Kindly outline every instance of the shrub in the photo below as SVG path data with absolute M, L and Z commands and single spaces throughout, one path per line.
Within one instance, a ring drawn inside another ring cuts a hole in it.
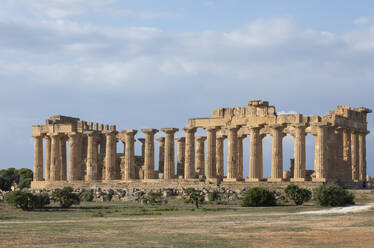
M 29 193 L 21 191 L 12 191 L 14 192 L 10 192 L 6 195 L 5 200 L 7 203 L 23 210 L 27 210 L 38 209 L 43 208 L 50 203 L 50 200 L 48 194 L 38 194 L 34 195 L 31 193 Z
M 44 193 L 40 194 L 36 194 L 32 196 L 32 207 L 36 209 L 40 209 L 45 207 L 46 205 L 50 204 L 50 199 L 48 194 Z
M 208 198 L 210 202 L 215 201 L 217 198 L 217 192 L 213 191 L 212 193 L 211 191 L 208 195 Z
M 23 210 L 31 210 L 32 208 L 31 200 L 32 196 L 32 194 L 21 191 L 14 191 L 7 193 L 5 197 L 5 201 L 9 204 L 18 208 L 20 208 Z
M 73 188 L 69 187 L 65 187 L 62 189 L 56 189 L 52 194 L 52 200 L 55 202 L 59 202 L 60 206 L 63 208 L 67 208 L 74 204 L 75 205 L 79 205 L 80 203 L 80 199 L 78 195 L 74 193 L 73 192 Z
M 29 188 L 32 180 L 33 174 L 33 172 L 29 169 L 23 168 L 18 170 L 14 168 L 10 168 L 6 169 L 0 170 L 0 189 L 4 191 L 8 191 L 10 190 L 12 185 L 15 184 L 19 186 L 17 187 L 21 189 L 24 188 Z
M 243 198 L 241 206 L 245 207 L 252 206 L 272 206 L 276 205 L 276 200 L 273 194 L 268 190 L 263 188 L 257 187 L 253 188 L 250 188 L 245 194 Z
M 201 195 L 201 191 L 197 190 L 193 188 L 187 188 L 184 192 L 186 196 L 185 197 L 185 201 L 184 201 L 186 204 L 189 203 L 195 204 L 196 208 L 199 208 L 199 202 L 201 205 L 204 201 L 204 197 Z
M 148 201 L 148 203 L 153 205 L 156 204 L 161 204 L 162 202 L 162 196 L 160 192 L 148 192 L 147 196 L 146 194 L 146 198 Z
M 318 203 L 319 205 L 324 206 L 340 206 L 351 205 L 355 204 L 354 199 L 354 195 L 335 183 L 329 183 L 322 185 L 315 189 L 314 194 L 314 198 Z
M 89 192 L 84 192 L 86 193 L 81 194 L 80 199 L 81 201 L 92 202 L 94 198 L 93 194 Z
M 109 189 L 108 193 L 104 194 L 103 197 L 105 201 L 111 201 L 113 197 L 114 193 L 115 192 L 111 189 Z
M 311 191 L 307 190 L 309 189 L 299 188 L 297 185 L 291 184 L 287 186 L 287 187 L 285 190 L 286 197 L 291 200 L 295 202 L 296 205 L 301 205 L 305 202 L 310 200 L 312 195 Z

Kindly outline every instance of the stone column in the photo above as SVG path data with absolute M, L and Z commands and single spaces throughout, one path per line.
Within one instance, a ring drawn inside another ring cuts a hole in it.
M 46 147 L 45 170 L 45 179 L 46 181 L 50 181 L 50 172 L 51 154 L 51 138 L 47 135 L 45 136 L 46 142 Z
M 145 144 L 144 171 L 144 179 L 154 179 L 155 177 L 155 173 L 154 166 L 155 162 L 154 155 L 154 135 L 159 131 L 156 129 L 141 129 L 141 130 L 145 135 Z
M 344 129 L 343 132 L 343 159 L 351 168 L 351 134 L 350 130 L 346 129 Z
M 185 160 L 184 167 L 185 165 L 184 174 L 184 178 L 187 179 L 193 179 L 195 175 L 195 136 L 196 128 L 183 128 L 184 131 L 186 136 L 185 141 Z
M 33 180 L 36 181 L 43 181 L 43 137 L 40 135 L 36 136 L 33 136 L 34 140 L 34 169 Z
M 249 177 L 245 180 L 248 181 L 259 181 L 259 177 L 258 173 L 259 169 L 258 168 L 260 165 L 259 151 L 260 133 L 260 127 L 250 127 L 250 151 L 249 172 Z
M 117 175 L 116 174 L 116 151 L 115 147 L 116 141 L 116 131 L 111 131 L 113 130 L 107 131 L 109 130 L 105 131 L 106 139 L 106 146 L 105 165 L 105 171 L 106 169 L 105 176 L 105 180 L 112 180 L 116 179 Z
M 360 132 L 358 136 L 359 144 L 359 180 L 362 181 L 366 181 L 366 166 L 367 168 L 366 159 L 366 135 L 370 132 Z
M 359 179 L 359 156 L 358 152 L 359 149 L 358 134 L 356 131 L 352 131 L 351 134 L 351 157 L 352 175 L 352 180 L 354 181 L 358 181 Z
M 87 133 L 88 139 L 87 149 L 86 170 L 86 180 L 90 182 L 98 179 L 97 176 L 98 156 L 98 155 L 97 134 L 92 131 Z
M 78 162 L 79 153 L 78 155 L 79 149 L 78 150 L 79 141 L 79 134 L 75 133 L 71 133 L 68 135 L 69 139 L 69 175 L 68 180 L 70 181 L 74 181 L 79 180 L 79 176 L 78 172 L 81 170 L 77 168 L 79 165 L 79 160 Z
M 219 127 L 208 127 L 207 129 L 206 127 L 207 137 L 207 146 L 206 165 L 206 178 L 210 179 L 215 178 L 217 177 L 216 172 L 216 132 L 218 128 Z
M 178 177 L 181 176 L 183 177 L 184 175 L 184 170 L 185 152 L 185 137 L 178 137 L 177 139 L 176 137 L 177 145 L 177 175 Z
M 315 125 L 316 130 L 315 149 L 315 166 L 314 164 L 315 173 L 316 177 L 311 180 L 315 181 L 326 181 L 328 168 L 327 167 L 327 157 L 326 148 L 327 141 L 326 143 L 327 131 L 327 125 L 323 124 L 319 124 Z
M 224 177 L 224 140 L 228 137 L 225 135 L 218 135 L 216 139 L 216 163 L 217 177 L 221 179 L 225 178 Z
M 238 164 L 237 157 L 237 132 L 239 128 L 240 127 L 232 127 L 228 128 L 228 143 L 227 164 L 227 177 L 223 180 L 226 181 L 237 181 L 237 174 L 238 176 L 237 169 Z
M 271 178 L 268 179 L 268 181 L 282 181 L 283 179 L 283 157 L 282 140 L 283 136 L 282 131 L 282 126 L 280 125 L 273 125 L 269 127 L 271 128 L 272 141 L 272 163 L 271 174 Z
M 52 134 L 50 135 L 51 139 L 51 155 L 50 174 L 50 181 L 53 182 L 59 180 L 60 173 L 59 166 L 59 142 L 60 138 L 58 134 Z
M 66 148 L 66 136 L 61 134 L 59 146 L 60 151 L 59 155 L 60 169 L 60 179 L 58 180 L 65 181 L 66 181 L 67 175 L 67 158 L 66 153 L 67 155 Z
M 239 179 L 239 180 L 243 179 L 243 139 L 245 139 L 247 135 L 242 135 L 238 137 L 237 142 L 237 175 L 237 179 Z
M 305 125 L 294 125 L 294 134 L 293 132 L 294 140 L 294 169 L 293 178 L 291 178 L 291 181 L 305 181 L 306 163 L 306 146 L 305 139 L 306 135 L 305 130 Z
M 125 166 L 124 170 L 122 174 L 122 180 L 128 180 L 135 179 L 135 152 L 134 148 L 135 136 L 137 132 L 137 130 L 129 129 L 130 130 L 126 130 L 126 134 L 125 139 L 126 145 Z
M 159 143 L 159 161 L 158 172 L 160 173 L 164 173 L 164 160 L 165 154 L 164 156 L 165 150 L 165 137 L 161 137 L 156 139 Z
M 258 180 L 259 180 L 263 178 L 263 138 L 266 137 L 266 134 L 261 134 L 259 135 L 258 148 L 258 161 L 257 174 Z
M 180 129 L 174 128 L 164 128 L 160 129 L 165 133 L 165 142 L 164 163 L 164 179 L 171 179 L 175 178 L 175 164 L 174 143 L 174 134 Z
M 195 138 L 196 144 L 196 160 L 195 169 L 199 176 L 204 176 L 205 170 L 205 155 L 204 146 L 204 142 L 206 139 L 206 137 L 204 136 L 198 136 Z
M 141 155 L 144 160 L 145 152 L 145 138 L 138 138 L 139 142 L 141 142 Z
M 121 141 L 123 144 L 123 154 L 126 155 L 126 144 L 125 140 L 121 140 Z

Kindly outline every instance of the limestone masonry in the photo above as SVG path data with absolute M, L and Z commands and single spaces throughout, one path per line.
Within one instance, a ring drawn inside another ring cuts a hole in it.
M 224 108 L 215 109 L 211 118 L 193 118 L 188 120 L 188 126 L 182 129 L 186 136 L 175 138 L 178 128 L 140 129 L 146 138 L 137 138 L 142 147 L 141 155 L 135 155 L 134 147 L 138 130 L 130 129 L 117 131 L 115 125 L 106 125 L 83 121 L 77 118 L 62 116 L 53 116 L 46 120 L 45 125 L 33 125 L 31 135 L 34 139 L 34 180 L 31 187 L 37 189 L 59 187 L 69 185 L 84 185 L 88 187 L 95 185 L 130 185 L 149 184 L 176 185 L 205 182 L 216 184 L 226 184 L 247 186 L 275 182 L 280 183 L 287 181 L 309 184 L 315 182 L 338 181 L 344 183 L 362 183 L 369 179 L 366 174 L 366 153 L 367 115 L 371 110 L 363 107 L 355 108 L 340 105 L 326 116 L 304 116 L 300 114 L 287 114 L 277 115 L 274 106 L 269 106 L 268 101 L 254 100 L 248 102 L 248 107 Z M 283 171 L 282 140 L 287 133 L 294 137 L 294 157 L 291 161 L 290 171 Z M 262 140 L 268 134 L 272 136 L 271 178 L 263 178 L 263 155 Z M 315 138 L 314 171 L 306 170 L 306 144 L 305 139 L 307 134 L 312 134 Z M 243 140 L 249 136 L 249 165 L 243 165 Z M 198 128 L 204 128 L 207 136 L 194 136 Z M 249 177 L 243 178 L 243 166 L 249 166 Z M 159 155 L 159 161 L 155 164 L 155 142 Z M 123 142 L 123 150 L 117 151 L 117 141 Z M 155 135 L 160 132 L 164 136 L 155 139 Z M 224 149 L 228 157 L 224 158 Z M 226 174 L 224 166 L 226 160 Z M 227 147 L 224 145 L 227 138 Z M 67 150 L 69 155 L 67 160 Z

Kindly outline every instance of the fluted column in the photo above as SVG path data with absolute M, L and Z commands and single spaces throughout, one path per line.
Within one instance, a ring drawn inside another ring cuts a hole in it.
M 305 139 L 306 135 L 305 130 L 305 125 L 294 125 L 294 134 L 293 132 L 294 140 L 294 169 L 293 178 L 291 178 L 291 181 L 305 181 L 306 159 L 306 146 Z
M 97 136 L 98 135 L 94 132 L 89 132 L 87 133 L 88 139 L 87 149 L 86 168 L 86 180 L 90 182 L 91 181 L 97 180 L 97 168 L 98 162 L 97 164 L 98 155 Z
M 143 129 L 141 130 L 145 135 L 145 140 L 144 169 L 144 179 L 154 179 L 155 177 L 154 165 L 155 161 L 154 156 L 154 135 L 159 131 L 156 129 Z
M 217 177 L 221 179 L 225 178 L 224 177 L 224 140 L 228 137 L 225 135 L 218 135 L 216 139 L 216 163 Z
M 165 150 L 165 137 L 161 137 L 156 139 L 159 143 L 159 161 L 158 172 L 160 173 L 164 173 L 164 160 L 165 154 L 164 156 Z
M 259 135 L 258 148 L 258 160 L 257 175 L 256 173 L 258 180 L 261 180 L 263 177 L 263 140 L 266 136 L 266 134 L 261 134 Z
M 366 159 L 366 135 L 370 132 L 360 132 L 358 136 L 359 144 L 359 180 L 362 181 L 366 181 L 366 166 L 367 168 Z
M 315 171 L 315 176 L 317 176 L 311 180 L 315 181 L 326 181 L 328 167 L 327 169 L 327 156 L 326 149 L 327 141 L 326 143 L 327 131 L 327 125 L 323 124 L 317 124 L 319 125 L 315 125 L 316 130 L 315 149 L 315 163 L 314 167 Z
M 105 171 L 106 169 L 105 176 L 105 180 L 112 180 L 116 179 L 117 175 L 116 174 L 116 151 L 115 147 L 116 141 L 116 131 L 111 130 L 107 130 L 106 132 L 105 130 L 106 140 L 106 146 L 105 165 Z
M 50 172 L 51 154 L 51 140 L 50 136 L 46 135 L 45 137 L 46 143 L 46 147 L 45 164 L 45 181 L 50 181 Z
M 174 140 L 174 134 L 180 129 L 174 128 L 164 128 L 160 129 L 165 133 L 165 142 L 164 163 L 164 179 L 171 179 L 175 178 L 175 161 Z
M 248 135 L 242 135 L 238 137 L 237 142 L 237 177 L 239 180 L 243 179 L 243 141 L 246 137 Z
M 137 130 L 130 129 L 126 131 L 125 135 L 126 133 L 125 139 L 126 145 L 125 166 L 124 170 L 122 174 L 122 180 L 128 180 L 135 179 L 135 151 L 134 147 L 135 137 Z
M 208 179 L 215 178 L 217 177 L 216 172 L 216 132 L 218 128 L 216 127 L 208 127 L 207 129 L 206 127 L 207 137 L 207 146 L 206 165 L 206 176 Z
M 36 136 L 33 136 L 34 140 L 34 169 L 33 180 L 36 181 L 43 181 L 43 137 L 40 135 Z
M 227 164 L 227 177 L 223 180 L 226 181 L 236 181 L 238 173 L 237 172 L 238 161 L 237 160 L 237 134 L 239 127 L 232 127 L 228 128 L 228 143 Z
M 196 171 L 200 176 L 204 176 L 205 170 L 205 155 L 204 146 L 204 142 L 206 139 L 206 137 L 204 136 L 198 136 L 195 138 L 196 144 L 196 163 L 195 167 Z
M 143 138 L 138 138 L 138 139 L 141 144 L 141 155 L 143 158 L 144 160 L 145 152 L 145 139 Z
M 351 166 L 351 131 L 347 129 L 344 129 L 343 132 L 343 159 L 346 163 L 347 165 Z
M 78 148 L 79 142 L 78 144 L 79 138 L 79 134 L 75 133 L 71 133 L 68 135 L 69 139 L 69 175 L 68 180 L 71 181 L 79 180 L 79 176 L 78 172 L 81 170 L 78 170 L 79 163 L 78 159 L 79 153 L 78 155 L 79 150 Z
M 249 172 L 249 177 L 245 180 L 248 181 L 259 181 L 259 177 L 258 172 L 259 171 L 258 167 L 260 166 L 259 148 L 260 136 L 260 127 L 250 127 L 250 151 Z
M 351 158 L 352 176 L 352 180 L 354 181 L 358 181 L 359 179 L 359 156 L 358 152 L 359 149 L 358 134 L 356 131 L 352 131 L 351 134 Z
M 50 135 L 51 139 L 51 155 L 50 174 L 50 181 L 53 182 L 59 180 L 60 172 L 59 174 L 60 170 L 58 169 L 59 165 L 59 142 L 60 138 L 58 134 L 52 134 Z
M 282 181 L 283 179 L 283 152 L 282 141 L 283 137 L 282 130 L 282 126 L 280 125 L 273 125 L 269 127 L 271 127 L 272 143 L 272 160 L 271 177 L 267 180 L 270 181 Z
M 177 175 L 178 177 L 181 176 L 183 177 L 184 175 L 184 170 L 185 152 L 185 137 L 178 137 L 177 139 L 176 137 L 177 145 Z
M 184 129 L 186 138 L 185 139 L 185 160 L 184 167 L 185 165 L 184 174 L 184 178 L 187 179 L 193 179 L 195 174 L 195 136 L 196 128 L 182 128 Z

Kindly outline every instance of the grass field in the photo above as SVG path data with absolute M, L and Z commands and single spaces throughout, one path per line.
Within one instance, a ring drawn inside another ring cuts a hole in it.
M 287 206 L 244 208 L 239 206 L 239 202 L 235 202 L 229 205 L 204 204 L 201 209 L 196 209 L 191 205 L 185 205 L 181 200 L 170 200 L 167 205 L 157 206 L 144 206 L 134 203 L 113 202 L 105 203 L 85 203 L 67 210 L 62 210 L 54 206 L 42 211 L 34 211 L 26 212 L 0 204 L 0 247 L 7 247 L 273 247 L 374 247 L 374 209 L 360 213 L 319 215 L 296 215 L 297 212 L 321 209 L 311 203 L 301 206 Z M 357 205 L 374 201 L 374 191 L 355 191 Z

